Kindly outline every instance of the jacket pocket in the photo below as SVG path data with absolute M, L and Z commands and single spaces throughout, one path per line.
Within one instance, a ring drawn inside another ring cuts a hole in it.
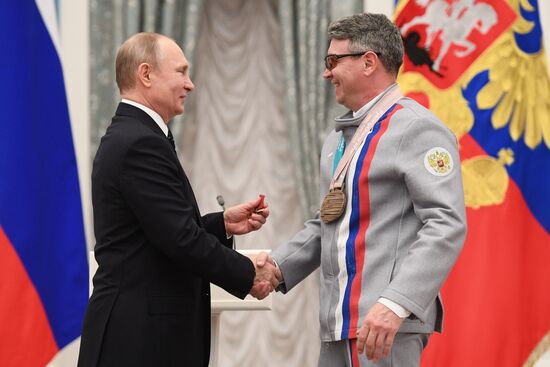
M 148 299 L 148 313 L 152 315 L 164 315 L 189 314 L 192 312 L 193 298 L 188 296 L 149 296 Z

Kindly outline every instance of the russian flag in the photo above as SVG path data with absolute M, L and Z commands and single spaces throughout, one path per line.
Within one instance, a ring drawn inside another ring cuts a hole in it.
M 409 0 L 398 3 L 395 20 L 402 32 L 406 54 L 399 82 L 404 92 L 427 106 L 445 122 L 458 136 L 467 209 L 468 233 L 462 253 L 442 289 L 445 310 L 444 333 L 432 335 L 422 359 L 422 366 L 499 366 L 504 367 L 533 366 L 542 355 L 550 352 L 550 86 L 537 1 L 480 0 L 469 2 Z
M 77 168 L 58 42 L 56 13 L 53 1 L 16 0 L 3 2 L 0 14 L 0 63 L 4 78 L 1 84 L 0 168 L 0 366 L 7 367 L 44 366 L 64 347 L 79 336 L 88 295 L 88 270 L 82 210 Z

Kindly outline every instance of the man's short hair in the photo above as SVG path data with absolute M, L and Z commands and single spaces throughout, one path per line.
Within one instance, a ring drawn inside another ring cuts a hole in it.
M 117 54 L 115 63 L 116 71 L 116 82 L 121 93 L 131 89 L 136 85 L 136 74 L 138 66 L 143 63 L 149 63 L 154 69 L 158 66 L 161 56 L 161 48 L 159 47 L 158 40 L 165 36 L 155 33 L 142 32 L 138 33 L 131 37 L 122 44 Z
M 396 75 L 403 61 L 403 43 L 399 29 L 385 15 L 381 14 L 363 13 L 342 18 L 331 23 L 328 29 L 328 34 L 329 40 L 335 39 L 340 40 L 349 39 L 349 48 L 350 52 L 359 52 L 374 51 L 378 56 L 385 68 Z

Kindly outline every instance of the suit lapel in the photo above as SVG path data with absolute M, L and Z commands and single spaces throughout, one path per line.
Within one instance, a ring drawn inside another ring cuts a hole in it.
M 155 133 L 165 138 L 168 146 L 170 145 L 168 139 L 164 133 L 154 120 L 144 111 L 134 106 L 121 102 L 118 106 L 116 112 L 116 116 L 125 116 L 133 118 L 138 120 L 149 128 Z

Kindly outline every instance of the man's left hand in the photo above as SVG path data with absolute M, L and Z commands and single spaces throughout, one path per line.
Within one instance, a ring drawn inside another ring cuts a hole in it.
M 228 235 L 239 235 L 248 233 L 260 229 L 266 221 L 266 219 L 269 215 L 269 210 L 267 205 L 263 204 L 263 200 L 260 196 L 258 199 L 245 203 L 231 207 L 225 210 L 224 215 L 225 228 Z
M 376 362 L 388 356 L 390 351 L 396 334 L 403 320 L 386 306 L 380 303 L 376 303 L 368 312 L 357 335 L 357 345 L 358 353 L 361 354 L 365 351 L 367 358 Z

